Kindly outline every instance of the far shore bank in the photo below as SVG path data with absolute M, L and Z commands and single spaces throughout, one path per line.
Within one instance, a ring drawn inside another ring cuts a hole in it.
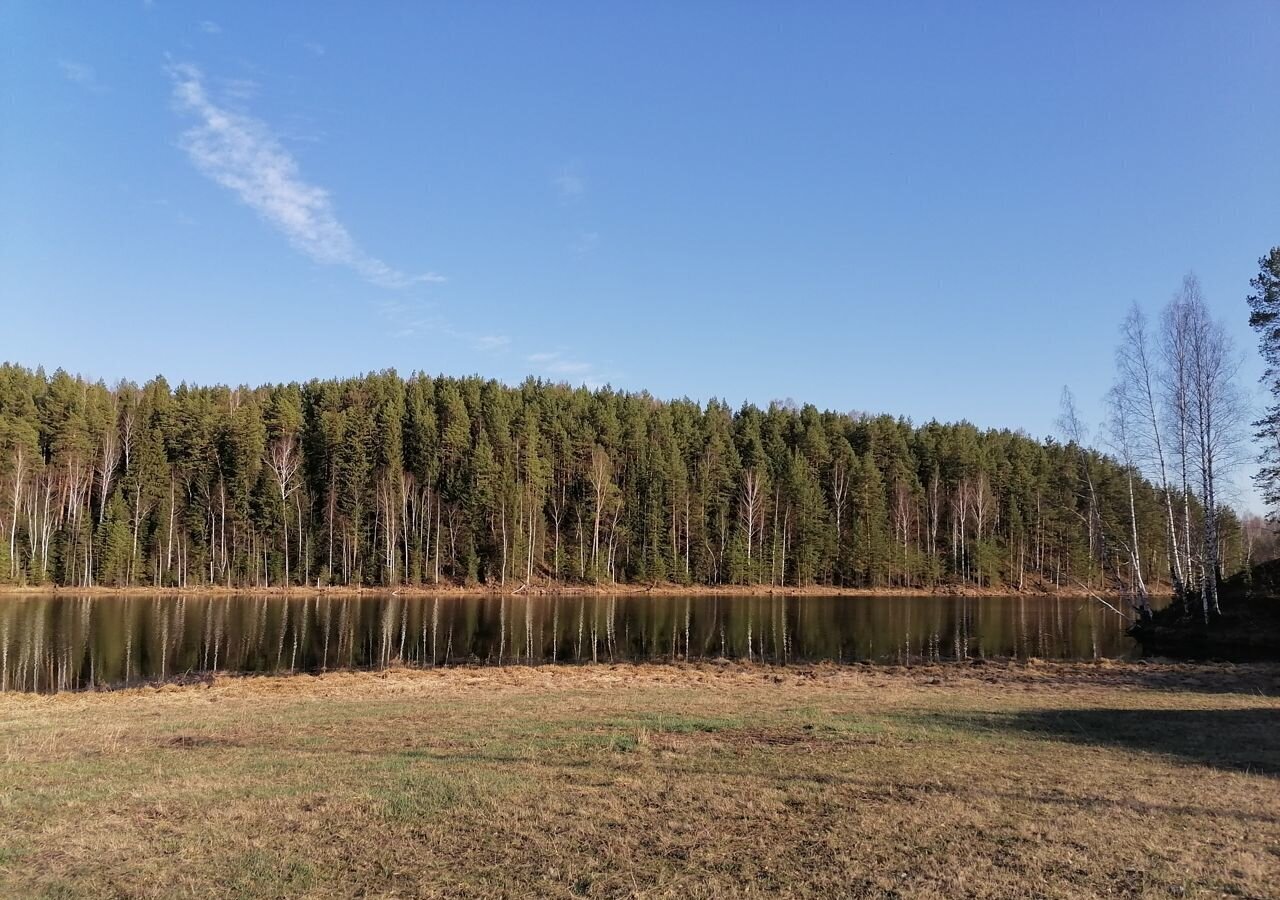
M 544 582 L 532 585 L 488 585 L 432 584 L 360 587 L 342 586 L 299 586 L 281 587 L 202 585 L 183 588 L 151 586 L 118 587 L 98 586 L 83 587 L 55 585 L 0 585 L 0 596 L 144 596 L 151 597 L 227 595 L 298 597 L 385 597 L 610 596 L 696 596 L 877 597 L 890 596 L 913 597 L 932 596 L 962 598 L 1004 597 L 1058 597 L 1066 599 L 1102 598 L 1111 601 L 1128 601 L 1128 594 L 1114 590 L 1093 590 L 1072 586 L 1041 585 L 1020 590 L 1006 586 L 992 587 L 953 585 L 872 588 L 813 585 L 801 587 L 785 587 L 766 585 L 684 585 L 673 583 L 645 584 L 592 584 Z M 1152 596 L 1170 596 L 1169 592 L 1152 591 Z

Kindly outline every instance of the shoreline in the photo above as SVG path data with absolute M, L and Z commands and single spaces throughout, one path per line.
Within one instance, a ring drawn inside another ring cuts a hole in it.
M 414 692 L 444 682 L 504 689 L 528 684 L 613 685 L 623 682 L 637 687 L 674 681 L 703 686 L 721 681 L 742 681 L 757 684 L 798 683 L 901 682 L 932 686 L 942 683 L 958 690 L 1037 687 L 1067 690 L 1095 687 L 1131 687 L 1141 684 L 1167 690 L 1205 687 L 1205 678 L 1221 682 L 1220 689 L 1280 700 L 1280 662 L 1259 659 L 1240 662 L 1217 660 L 1190 660 L 1173 657 L 1071 659 L 992 657 L 979 659 L 924 661 L 913 663 L 863 661 L 848 663 L 824 660 L 783 663 L 730 658 L 709 658 L 670 661 L 533 664 L 518 661 L 502 665 L 471 662 L 432 666 L 394 664 L 384 668 L 340 667 L 320 671 L 240 672 L 189 672 L 158 679 L 84 689 L 47 692 L 16 690 L 0 691 L 0 704 L 33 702 L 92 703 L 94 698 L 195 694 L 217 689 L 253 695 L 327 693 L 332 686 L 373 691 Z
M 515 661 L 500 663 L 470 660 L 432 665 L 415 665 L 396 662 L 382 668 L 370 665 L 284 671 L 193 670 L 155 678 L 45 691 L 12 688 L 0 692 L 0 705 L 12 698 L 71 698 L 186 693 L 239 685 L 250 693 L 303 692 L 336 681 L 392 682 L 405 686 L 451 678 L 508 684 L 546 679 L 560 682 L 644 684 L 674 677 L 698 680 L 737 678 L 768 681 L 856 678 L 864 677 L 932 682 L 936 677 L 957 686 L 977 682 L 1006 687 L 1061 683 L 1068 684 L 1157 682 L 1167 689 L 1183 687 L 1206 675 L 1244 684 L 1261 696 L 1280 697 L 1280 661 L 1261 657 L 1236 661 L 1213 658 L 1188 658 L 1158 655 L 1146 657 L 1053 658 L 1002 656 L 897 661 L 816 659 L 793 662 L 762 661 L 737 657 L 707 657 L 680 659 L 550 662 Z
M 0 585 L 0 597 L 50 597 L 54 596 L 99 597 L 126 596 L 145 597 L 207 596 L 306 597 L 460 597 L 565 596 L 699 596 L 754 597 L 762 596 L 863 598 L 868 597 L 950 597 L 958 599 L 1009 597 L 1127 600 L 1128 594 L 1114 590 L 1096 591 L 1074 587 L 1055 588 L 1048 586 L 1020 590 L 1008 587 L 993 588 L 953 585 L 929 587 L 891 587 L 877 588 L 829 586 L 781 587 L 766 585 L 689 585 L 666 583 L 649 585 L 615 584 L 542 583 L 534 585 L 505 586 L 448 584 L 357 587 L 336 586 L 318 587 L 307 586 L 273 587 L 206 585 L 185 588 L 148 586 L 121 587 L 99 586 L 82 587 L 55 585 Z M 1172 595 L 1166 591 L 1153 591 L 1151 596 L 1162 598 Z

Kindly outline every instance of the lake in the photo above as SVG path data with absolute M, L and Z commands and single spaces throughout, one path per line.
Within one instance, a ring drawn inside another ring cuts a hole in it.
M 739 659 L 783 664 L 821 661 L 903 663 L 984 658 L 1092 659 L 1135 655 L 1137 646 L 1124 633 L 1126 621 L 1089 599 L 1033 596 L 967 598 L 936 596 L 630 596 L 298 596 L 213 595 L 76 597 L 67 595 L 0 598 L 0 690 L 49 692 L 144 683 L 188 674 L 314 672 L 337 669 L 470 664 L 554 664 Z

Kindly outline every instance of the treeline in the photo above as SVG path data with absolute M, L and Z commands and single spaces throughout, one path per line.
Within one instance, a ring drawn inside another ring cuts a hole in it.
M 68 374 L 0 364 L 0 579 L 15 584 L 198 586 L 480 584 L 513 588 L 536 582 L 817 585 L 922 588 L 950 584 L 987 588 L 1114 587 L 1134 584 L 1133 555 L 1107 537 L 1131 531 L 1131 467 L 1072 442 L 1037 441 L 1021 433 L 931 422 L 918 428 L 902 419 L 821 412 L 812 406 L 731 407 L 533 381 L 514 387 L 478 378 L 402 377 L 390 371 L 358 378 L 245 388 L 92 383 Z M 1148 586 L 1167 582 L 1165 502 L 1149 481 L 1136 476 L 1132 507 L 1146 554 L 1139 563 Z M 1228 509 L 1215 516 L 1224 565 L 1233 570 L 1246 563 L 1252 538 Z

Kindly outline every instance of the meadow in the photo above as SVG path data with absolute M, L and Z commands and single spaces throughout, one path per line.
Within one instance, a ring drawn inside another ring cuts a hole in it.
M 0 695 L 0 895 L 30 897 L 472 897 L 847 896 L 862 897 L 1273 896 L 1280 879 L 1280 666 L 1144 662 L 772 667 L 744 664 L 467 667 L 262 677 L 220 677 L 108 692 Z

